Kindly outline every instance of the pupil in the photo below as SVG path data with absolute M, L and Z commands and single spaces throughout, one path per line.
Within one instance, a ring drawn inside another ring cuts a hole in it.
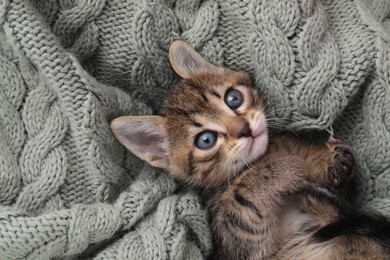
M 243 100 L 242 94 L 237 90 L 233 89 L 229 89 L 226 94 L 225 98 L 225 102 L 231 109 L 235 109 L 239 107 L 242 104 Z

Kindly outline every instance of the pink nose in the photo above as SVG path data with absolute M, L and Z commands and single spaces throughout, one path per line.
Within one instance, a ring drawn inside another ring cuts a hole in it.
M 237 136 L 238 138 L 245 137 L 250 137 L 252 136 L 252 132 L 251 130 L 248 122 L 245 122 L 241 127 L 238 132 Z
M 250 128 L 249 123 L 244 118 L 240 117 L 233 117 L 225 121 L 228 135 L 229 135 L 235 138 L 247 137 L 251 137 L 252 136 L 252 132 Z

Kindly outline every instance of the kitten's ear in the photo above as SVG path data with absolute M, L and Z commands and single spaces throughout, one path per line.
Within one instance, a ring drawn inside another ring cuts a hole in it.
M 118 141 L 134 154 L 143 160 L 147 161 L 152 166 L 166 170 L 169 170 L 169 158 L 167 150 L 168 148 L 168 144 L 167 137 L 163 128 L 163 118 L 159 116 L 123 116 L 113 120 L 111 124 L 111 128 Z
M 215 72 L 218 68 L 208 62 L 188 44 L 179 40 L 175 40 L 171 45 L 169 51 L 169 56 L 170 62 L 173 68 L 177 74 L 183 78 L 187 79 L 199 72 L 206 72 L 211 73 Z

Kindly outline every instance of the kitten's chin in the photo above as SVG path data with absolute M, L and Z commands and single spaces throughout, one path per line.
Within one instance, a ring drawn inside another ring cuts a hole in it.
M 268 135 L 266 130 L 254 137 L 243 137 L 239 138 L 239 145 L 241 148 L 238 153 L 241 160 L 234 161 L 234 163 L 228 168 L 232 170 L 230 171 L 227 179 L 232 179 L 238 176 L 236 175 L 241 172 L 248 166 L 258 159 L 266 152 L 268 144 Z
M 265 153 L 267 149 L 268 143 L 268 136 L 267 132 L 264 132 L 252 138 L 248 141 L 246 149 L 247 154 L 247 158 L 248 158 L 250 162 L 252 162 L 257 159 Z

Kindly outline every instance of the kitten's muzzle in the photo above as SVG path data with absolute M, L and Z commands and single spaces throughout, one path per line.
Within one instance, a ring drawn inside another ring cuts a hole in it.
M 252 130 L 251 130 L 249 122 L 243 118 L 237 117 L 230 120 L 227 125 L 228 134 L 231 136 L 238 138 L 245 137 L 252 137 Z
M 252 137 L 252 132 L 250 128 L 249 122 L 246 122 L 241 128 L 238 133 L 237 136 L 238 138 L 245 137 Z

